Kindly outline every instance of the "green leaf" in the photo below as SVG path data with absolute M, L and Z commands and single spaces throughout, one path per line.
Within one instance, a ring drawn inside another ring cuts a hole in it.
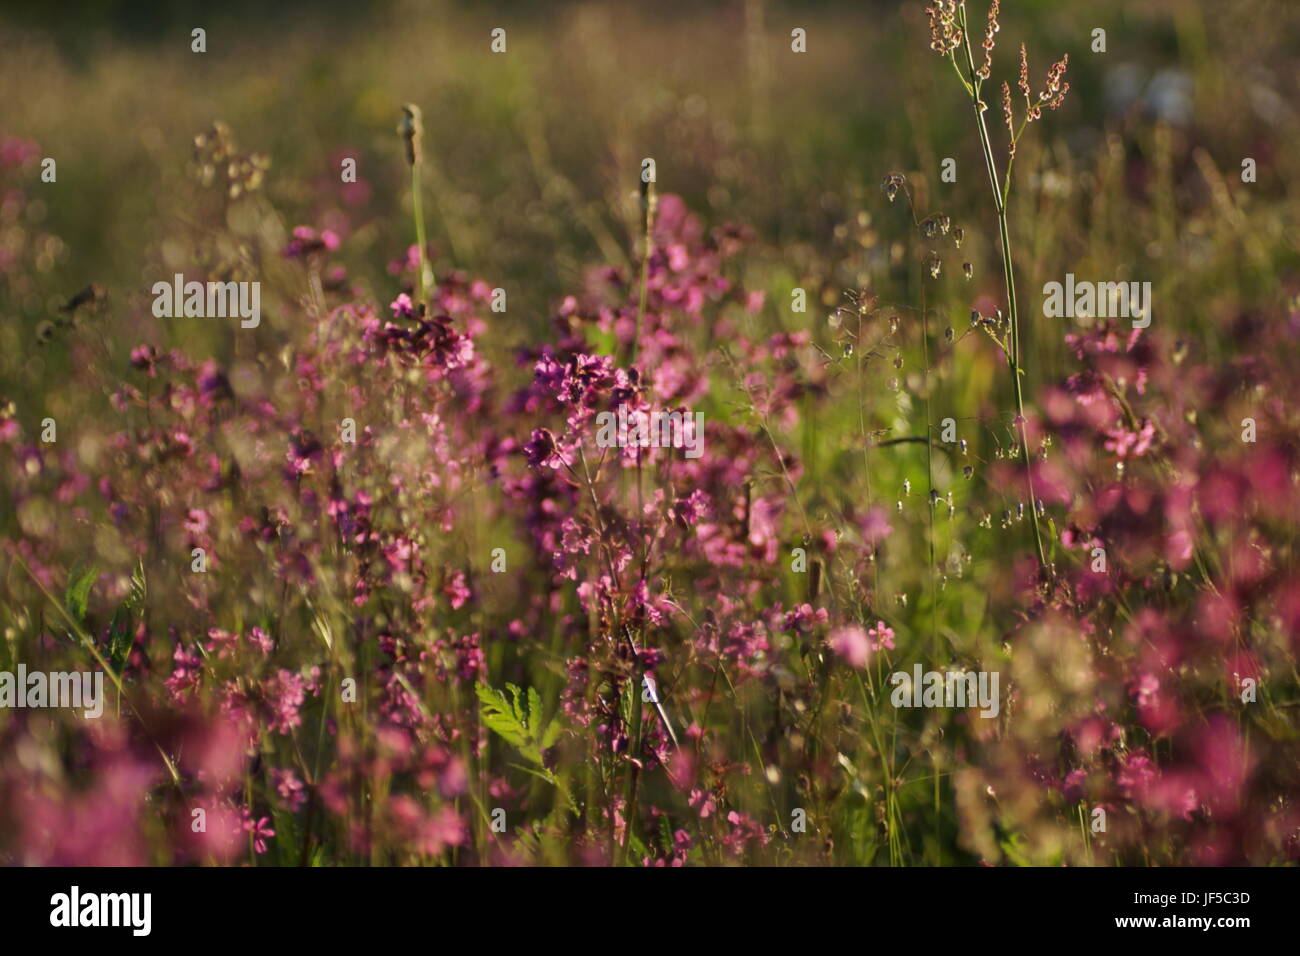
M 1002 850 L 1012 864 L 1019 867 L 1030 867 L 1035 865 L 1028 852 L 1028 842 L 1024 835 L 1018 832 L 1010 832 L 999 841 Z
M 511 763 L 509 766 L 542 780 L 550 784 L 554 785 L 558 782 L 553 774 L 544 768 L 538 769 L 521 764 L 515 763 Z
M 528 706 L 528 711 L 534 726 L 539 721 L 542 711 L 542 704 L 540 696 L 535 688 L 530 687 L 527 692 Z
M 669 822 L 669 814 L 664 814 L 659 817 L 659 836 L 664 852 L 665 856 L 670 856 L 675 848 L 672 827 Z
M 109 661 L 114 671 L 121 672 L 134 642 L 133 627 L 134 618 L 128 606 L 129 602 L 124 602 L 114 613 L 109 632 Z
M 541 738 L 540 745 L 542 750 L 547 750 L 554 746 L 563 731 L 563 727 L 559 720 L 555 719 L 548 725 Z
M 92 564 L 78 573 L 76 569 L 70 574 L 64 600 L 68 612 L 78 624 L 84 623 L 87 611 L 90 592 L 98 576 L 98 569 Z
M 144 566 L 142 559 L 137 561 L 136 567 L 133 571 L 131 581 L 131 589 L 126 604 L 132 612 L 137 612 L 143 609 L 147 594 L 147 589 Z
M 643 859 L 651 856 L 645 844 L 636 834 L 633 833 L 628 835 L 628 847 L 629 849 L 628 858 L 630 866 L 640 866 Z
M 114 612 L 110 623 L 108 635 L 108 661 L 115 671 L 121 672 L 125 665 L 134 643 L 136 622 L 145 605 L 147 593 L 143 566 L 142 562 L 138 562 L 132 574 L 130 590 L 127 596 Z

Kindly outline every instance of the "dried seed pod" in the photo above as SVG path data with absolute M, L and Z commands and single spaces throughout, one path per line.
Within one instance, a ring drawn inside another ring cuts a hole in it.
M 905 178 L 901 174 L 893 173 L 885 177 L 882 183 L 882 190 L 891 203 L 896 199 L 899 190 L 905 186 L 906 182 Z

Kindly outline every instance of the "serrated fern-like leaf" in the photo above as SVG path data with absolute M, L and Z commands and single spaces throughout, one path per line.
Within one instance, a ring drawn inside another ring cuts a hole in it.
M 492 730 L 531 759 L 531 755 L 527 751 L 530 739 L 526 717 L 521 716 L 519 705 L 519 688 L 512 684 L 506 684 L 514 699 L 509 699 L 505 694 L 486 685 L 478 684 L 475 689 L 481 703 L 481 713 L 484 723 Z
M 523 692 L 517 685 L 506 683 L 506 689 L 511 695 L 482 684 L 476 686 L 476 693 L 481 703 L 481 716 L 486 725 L 514 747 L 531 762 L 539 766 L 543 765 L 543 751 L 554 745 L 563 729 L 558 720 L 552 720 L 548 726 L 542 727 L 543 704 L 540 695 L 533 687 Z

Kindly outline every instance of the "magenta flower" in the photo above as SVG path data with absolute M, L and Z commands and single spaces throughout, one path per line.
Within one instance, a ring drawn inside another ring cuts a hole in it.
M 270 709 L 269 728 L 274 732 L 286 735 L 302 723 L 300 709 L 305 699 L 306 681 L 302 676 L 282 668 L 264 683 L 265 698 Z
M 882 621 L 878 621 L 868 632 L 872 651 L 878 651 L 885 649 L 893 650 L 895 648 L 894 641 L 895 631 Z
M 857 624 L 839 626 L 832 631 L 827 641 L 829 647 L 852 667 L 860 669 L 865 668 L 869 660 L 873 645 L 867 631 Z
M 251 834 L 255 852 L 259 854 L 266 853 L 268 849 L 267 840 L 277 834 L 270 826 L 271 821 L 269 817 L 262 817 L 254 820 L 250 811 L 246 808 L 242 808 L 241 813 L 243 817 L 242 830 L 247 833 Z
M 297 812 L 305 805 L 307 796 L 303 782 L 294 770 L 272 768 L 269 772 L 272 784 L 286 807 L 293 812 Z

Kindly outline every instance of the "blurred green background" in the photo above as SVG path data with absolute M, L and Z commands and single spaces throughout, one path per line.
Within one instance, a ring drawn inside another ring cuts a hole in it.
M 25 351 L 39 321 L 89 281 L 99 282 L 121 304 L 142 293 L 158 275 L 159 245 L 191 212 L 185 181 L 195 135 L 219 118 L 229 124 L 241 149 L 270 157 L 266 194 L 285 225 L 343 226 L 346 242 L 339 259 L 385 303 L 395 284 L 384 268 L 412 239 L 408 183 L 395 128 L 402 102 L 419 103 L 426 118 L 426 204 L 440 272 L 454 265 L 510 290 L 510 345 L 532 337 L 561 295 L 580 289 L 584 270 L 594 263 L 624 264 L 633 245 L 639 159 L 655 157 L 661 192 L 677 192 L 712 225 L 732 220 L 753 226 L 767 259 L 753 258 L 750 282 L 783 296 L 796 283 L 815 289 L 826 307 L 888 265 L 900 299 L 915 291 L 918 271 L 891 244 L 907 240 L 906 209 L 883 201 L 879 180 L 895 169 L 909 175 L 922 213 L 942 210 L 966 225 L 977 276 L 967 298 L 998 289 L 992 212 L 970 115 L 950 70 L 930 52 L 922 1 L 780 4 L 760 0 L 713 3 L 253 3 L 144 5 L 88 2 L 6 7 L 0 15 L 0 76 L 6 96 L 0 134 L 34 141 L 58 163 L 58 184 L 39 184 L 37 166 L 28 166 L 35 203 L 23 213 L 63 242 L 39 258 L 39 285 L 5 297 L 4 351 Z M 1017 43 L 1027 42 L 1034 85 L 1060 54 L 1069 52 L 1071 93 L 1060 113 L 1047 115 L 1022 149 L 1012 207 L 1023 286 L 1030 290 L 1066 272 L 1158 278 L 1157 300 L 1182 318 L 1225 294 L 1261 295 L 1296 268 L 1297 80 L 1300 5 L 1280 0 L 1007 0 L 993 79 L 1015 81 Z M 1045 374 L 1060 355 L 1061 330 L 1034 315 L 1027 333 Z M 1226 222 L 1209 168 L 1231 185 L 1241 218 Z M 364 188 L 347 192 L 338 175 L 342 156 L 355 156 Z M 1244 191 L 1236 180 L 1242 156 L 1257 158 L 1260 181 Z M 939 183 L 939 162 L 958 160 L 958 182 Z M 507 53 L 490 52 L 490 30 L 507 30 Z M 791 52 L 790 32 L 807 30 L 807 53 Z M 206 29 L 206 54 L 190 52 L 194 27 Z M 1108 31 L 1105 54 L 1090 51 L 1096 27 Z

